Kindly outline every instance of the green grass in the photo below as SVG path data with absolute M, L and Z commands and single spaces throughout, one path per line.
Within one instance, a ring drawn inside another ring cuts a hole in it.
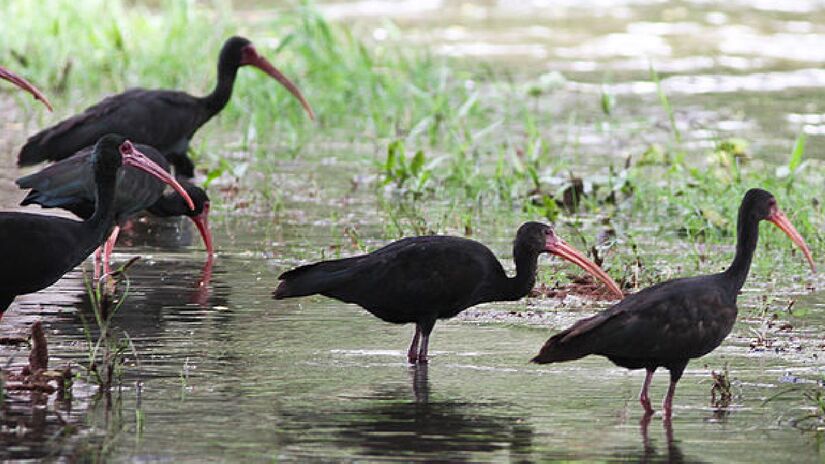
M 203 95 L 214 85 L 217 53 L 224 39 L 236 33 L 251 38 L 262 53 L 298 83 L 319 118 L 312 124 L 292 97 L 258 71 L 242 69 L 230 105 L 198 133 L 192 146 L 199 165 L 218 184 L 239 183 L 241 201 L 263 211 L 281 211 L 290 198 L 276 182 L 282 162 L 299 158 L 310 170 L 323 154 L 333 153 L 362 174 L 375 174 L 375 206 L 388 239 L 404 234 L 449 231 L 489 235 L 489 230 L 513 227 L 523 220 L 543 218 L 555 222 L 566 235 L 589 247 L 597 231 L 613 227 L 616 237 L 606 264 L 616 273 L 627 273 L 645 259 L 644 280 L 719 270 L 731 258 L 738 204 L 747 188 L 760 186 L 773 192 L 818 256 L 824 251 L 821 208 L 816 199 L 823 180 L 804 158 L 804 139 L 788 142 L 788 163 L 783 169 L 741 157 L 746 140 L 718 140 L 713 150 L 699 148 L 677 127 L 678 117 L 652 66 L 650 72 L 667 129 L 639 128 L 657 135 L 657 143 L 632 151 L 629 165 L 606 145 L 602 154 L 584 153 L 575 128 L 591 125 L 621 131 L 622 102 L 604 90 L 590 103 L 596 114 L 571 112 L 560 117 L 552 113 L 555 95 L 565 82 L 559 74 L 517 77 L 484 64 L 436 57 L 427 50 L 394 41 L 378 44 L 363 42 L 351 26 L 326 22 L 309 4 L 297 2 L 273 18 L 249 23 L 234 15 L 229 4 L 162 1 L 157 9 L 131 5 L 124 0 L 61 0 L 13 1 L 0 1 L 0 17 L 16 18 L 0 29 L 0 60 L 44 88 L 58 108 L 54 117 L 35 110 L 37 121 L 29 121 L 30 131 L 84 108 L 106 95 L 137 85 L 152 88 L 176 88 Z M 754 266 L 756 274 L 771 279 L 781 269 L 802 274 L 805 265 L 780 232 L 766 226 Z M 579 199 L 575 212 L 564 206 L 565 190 L 572 186 L 571 173 L 596 190 Z M 663 269 L 656 260 L 676 249 L 682 254 Z M 602 160 L 602 167 L 580 168 L 593 155 Z M 568 127 L 566 136 L 558 137 L 558 127 Z M 647 259 L 644 249 L 656 245 Z M 35 105 L 21 96 L 20 104 Z

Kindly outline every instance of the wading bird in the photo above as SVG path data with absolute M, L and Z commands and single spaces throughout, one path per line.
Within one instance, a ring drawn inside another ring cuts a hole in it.
M 0 78 L 11 82 L 20 88 L 30 93 L 35 99 L 41 101 L 51 112 L 53 109 L 50 103 L 43 93 L 36 87 L 25 79 L 21 77 L 9 70 L 1 66 L 0 67 Z
M 81 221 L 52 216 L 12 212 L 0 212 L 0 262 L 4 263 L 0 269 L 0 318 L 17 295 L 35 292 L 50 286 L 66 273 L 78 265 L 106 240 L 115 224 L 116 219 L 115 200 L 119 171 L 122 165 L 138 168 L 173 185 L 177 183 L 169 174 L 136 149 L 132 144 L 121 136 L 106 135 L 95 144 L 92 160 L 96 190 L 95 211 L 87 220 Z
M 593 354 L 605 356 L 616 365 L 630 369 L 646 369 L 647 373 L 639 398 L 647 416 L 653 413 L 648 391 L 655 370 L 661 366 L 670 371 L 670 385 L 663 403 L 664 416 L 669 420 L 672 412 L 672 403 L 677 383 L 690 359 L 703 356 L 717 348 L 730 332 L 737 317 L 737 296 L 747 277 L 757 243 L 760 221 L 768 220 L 785 232 L 795 244 L 801 248 L 811 267 L 815 272 L 815 265 L 806 243 L 777 205 L 774 195 L 764 190 L 751 188 L 745 195 L 739 210 L 735 258 L 729 268 L 722 273 L 670 280 L 644 289 L 625 298 L 621 302 L 594 316 L 580 320 L 567 329 L 551 337 L 531 361 L 541 364 L 571 361 Z
M 231 96 L 238 68 L 247 65 L 257 67 L 287 88 L 300 102 L 312 119 L 315 114 L 297 87 L 258 52 L 249 40 L 241 37 L 232 37 L 225 42 L 219 56 L 217 84 L 211 93 L 203 97 L 196 97 L 181 91 L 133 89 L 108 97 L 81 113 L 71 117 L 30 137 L 19 154 L 18 161 L 19 166 L 31 165 L 47 160 L 59 160 L 70 157 L 80 150 L 91 145 L 104 134 L 113 133 L 122 134 L 134 142 L 152 145 L 162 152 L 175 167 L 176 174 L 190 178 L 194 176 L 194 165 L 187 155 L 190 140 L 198 129 L 226 106 Z
M 402 239 L 366 255 L 317 263 L 299 267 L 284 273 L 279 278 L 281 282 L 273 294 L 276 299 L 319 294 L 359 305 L 382 320 L 393 323 L 416 323 L 416 329 L 408 353 L 409 363 L 428 363 L 428 339 L 437 319 L 452 318 L 465 309 L 484 302 L 518 300 L 527 295 L 535 284 L 538 258 L 541 253 L 548 252 L 576 264 L 609 286 L 619 298 L 623 296 L 621 290 L 605 272 L 556 235 L 551 227 L 537 222 L 527 222 L 519 228 L 513 246 L 516 275 L 509 278 L 490 249 L 478 242 L 464 238 L 445 236 L 421 236 Z
M 203 240 L 207 252 L 210 257 L 214 254 L 211 230 L 209 227 L 208 217 L 210 209 L 210 200 L 206 192 L 201 188 L 184 179 L 179 179 L 180 183 L 194 203 L 194 209 L 190 208 L 184 198 L 177 191 L 170 191 L 165 193 L 151 206 L 146 210 L 153 215 L 160 217 L 172 217 L 185 216 L 191 219 L 199 231 Z
M 20 205 L 38 204 L 46 208 L 61 208 L 69 211 L 83 219 L 87 219 L 95 213 L 96 188 L 94 161 L 94 147 L 89 147 L 68 158 L 59 161 L 37 172 L 17 179 L 16 183 L 21 189 L 31 189 Z M 114 205 L 116 224 L 102 251 L 104 273 L 110 272 L 109 263 L 112 250 L 117 240 L 120 230 L 130 217 L 152 206 L 162 199 L 167 181 L 136 167 L 127 166 L 118 173 L 118 188 L 116 192 Z M 162 154 L 154 148 L 148 145 L 136 144 L 135 148 L 163 170 L 168 178 L 171 167 Z M 195 206 L 184 187 L 179 182 L 174 182 L 175 195 L 189 210 L 194 210 Z M 204 241 L 211 252 L 211 237 L 204 233 Z M 186 194 L 185 201 L 181 194 Z M 95 271 L 98 276 L 97 265 Z

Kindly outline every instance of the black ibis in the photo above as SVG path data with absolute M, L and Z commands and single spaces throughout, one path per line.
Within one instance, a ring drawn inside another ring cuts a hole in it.
M 279 275 L 281 281 L 274 293 L 275 299 L 321 294 L 348 303 L 358 304 L 382 320 L 393 323 L 416 323 L 416 329 L 408 354 L 409 363 L 428 363 L 428 339 L 437 319 L 452 318 L 465 309 L 484 302 L 518 300 L 527 295 L 535 284 L 538 256 L 546 251 L 576 264 L 602 281 L 621 298 L 622 291 L 605 272 L 556 235 L 551 227 L 537 222 L 527 222 L 519 228 L 513 246 L 516 275 L 509 278 L 490 249 L 476 241 L 453 236 L 423 236 L 406 238 L 387 245 L 369 254 L 302 266 Z
M 166 192 L 156 203 L 146 210 L 157 217 L 172 217 L 185 216 L 191 219 L 201 234 L 207 253 L 207 260 L 203 268 L 201 278 L 197 285 L 199 291 L 193 294 L 192 302 L 205 307 L 209 294 L 209 286 L 211 279 L 214 260 L 214 254 L 211 230 L 209 226 L 208 217 L 210 209 L 210 199 L 204 190 L 184 179 L 179 179 L 181 184 L 194 202 L 195 208 L 190 209 L 184 199 L 175 191 Z
M 20 88 L 30 93 L 36 100 L 40 100 L 51 112 L 53 109 L 50 103 L 43 93 L 36 87 L 25 79 L 0 65 L 0 78 L 11 82 Z
M 198 129 L 224 108 L 231 96 L 238 68 L 247 65 L 257 67 L 287 88 L 300 102 L 310 117 L 314 119 L 314 114 L 309 104 L 296 86 L 258 52 L 248 39 L 241 37 L 232 37 L 225 42 L 220 53 L 217 84 L 211 93 L 203 97 L 196 97 L 180 91 L 133 89 L 106 98 L 82 112 L 41 131 L 30 137 L 19 153 L 18 162 L 20 166 L 30 165 L 47 160 L 58 160 L 70 157 L 78 151 L 93 144 L 101 136 L 108 133 L 122 134 L 135 143 L 150 144 L 162 152 L 173 163 L 177 176 L 194 177 L 194 165 L 187 155 L 190 140 Z
M 58 207 L 70 211 L 85 220 L 92 216 L 95 210 L 96 192 L 96 184 L 94 168 L 94 147 L 87 147 L 71 157 L 61 160 L 37 172 L 17 179 L 16 183 L 21 188 L 31 190 L 20 205 L 38 204 L 46 208 Z M 166 182 L 175 188 L 175 195 L 188 208 L 194 210 L 195 206 L 184 187 L 176 181 L 168 183 L 170 166 L 164 156 L 152 146 L 139 144 L 133 146 L 129 143 L 126 150 L 137 150 L 160 167 L 166 176 L 163 180 L 136 167 L 127 167 L 118 172 L 118 188 L 116 192 L 114 205 L 116 224 L 110 237 L 103 250 L 103 266 L 105 272 L 109 273 L 109 259 L 121 227 L 131 216 L 152 206 L 162 199 Z M 211 237 L 204 235 L 205 242 L 211 247 Z M 181 194 L 185 194 L 185 201 Z
M 185 216 L 191 219 L 200 233 L 209 256 L 214 254 L 211 230 L 209 227 L 208 217 L 210 210 L 210 200 L 207 194 L 202 188 L 195 185 L 182 177 L 179 181 L 182 186 L 194 203 L 194 209 L 190 208 L 186 201 L 178 192 L 174 191 L 165 192 L 154 204 L 147 208 L 147 211 L 153 215 L 160 217 L 172 217 Z
M 661 366 L 670 371 L 670 385 L 663 403 L 664 416 L 669 420 L 672 412 L 672 402 L 677 383 L 690 359 L 703 356 L 717 348 L 730 332 L 737 317 L 737 296 L 747 277 L 757 243 L 760 221 L 767 220 L 780 227 L 800 249 L 815 272 L 815 265 L 806 243 L 777 205 L 773 194 L 761 189 L 751 189 L 745 195 L 739 209 L 736 252 L 732 263 L 723 273 L 670 280 L 644 289 L 628 296 L 615 305 L 594 316 L 580 320 L 567 329 L 551 337 L 531 361 L 541 364 L 571 361 L 593 354 L 605 356 L 616 365 L 630 369 L 646 369 L 647 373 L 639 398 L 647 416 L 654 413 L 647 393 L 655 370 Z
M 106 135 L 99 140 L 95 146 L 92 159 L 96 189 L 96 200 L 94 213 L 84 221 L 45 215 L 10 212 L 0 213 L 0 262 L 4 263 L 0 272 L 0 317 L 17 295 L 35 292 L 51 285 L 84 260 L 106 240 L 115 224 L 117 214 L 115 202 L 118 180 L 118 173 L 122 165 L 135 167 L 173 184 L 174 180 L 168 173 L 140 152 L 125 137 L 114 135 Z

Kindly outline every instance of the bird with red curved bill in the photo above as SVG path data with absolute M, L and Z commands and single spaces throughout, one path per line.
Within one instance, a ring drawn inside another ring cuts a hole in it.
M 54 163 L 37 172 L 17 179 L 16 183 L 20 188 L 30 190 L 20 205 L 38 204 L 45 208 L 58 207 L 69 211 L 83 219 L 87 219 L 94 213 L 95 207 L 96 189 L 93 162 L 93 147 L 89 147 L 68 158 Z M 197 193 L 194 186 L 186 180 L 185 185 L 179 181 L 169 182 L 171 168 L 165 157 L 152 146 L 140 144 L 134 145 L 129 144 L 125 149 L 138 151 L 150 159 L 161 168 L 165 176 L 163 180 L 142 170 L 127 166 L 119 172 L 118 188 L 115 197 L 116 225 L 111 236 L 101 251 L 104 273 L 110 273 L 110 257 L 121 228 L 129 218 L 142 211 L 153 207 L 156 203 L 164 201 L 166 184 L 172 185 L 174 197 L 181 207 L 193 212 L 197 207 L 188 192 Z M 193 219 L 198 225 L 208 249 L 211 254 L 211 234 L 202 229 L 197 219 Z M 95 275 L 99 276 L 98 266 L 95 265 Z M 96 252 L 96 259 L 101 257 Z M 185 199 L 180 193 L 186 194 Z
M 620 299 L 623 295 L 619 287 L 601 268 L 558 237 L 550 226 L 536 222 L 527 222 L 518 229 L 513 246 L 516 275 L 509 278 L 503 267 L 490 249 L 478 242 L 464 238 L 448 236 L 422 236 L 406 238 L 392 243 L 369 254 L 302 266 L 279 275 L 281 281 L 274 293 L 274 298 L 279 299 L 319 294 L 348 303 L 355 303 L 384 321 L 400 324 L 415 323 L 416 328 L 408 353 L 409 363 L 428 363 L 428 346 L 430 334 L 437 320 L 452 318 L 469 307 L 486 302 L 519 300 L 528 294 L 535 284 L 539 254 L 551 253 L 579 266 L 607 285 Z
M 210 200 L 205 190 L 186 179 L 181 178 L 177 179 L 194 203 L 194 208 L 190 208 L 184 198 L 176 191 L 167 191 L 146 210 L 154 216 L 166 218 L 182 216 L 187 217 L 194 223 L 202 238 L 208 255 L 212 257 L 214 253 L 212 234 L 209 225 Z
M 45 95 L 35 86 L 25 79 L 5 67 L 0 66 L 0 78 L 8 81 L 16 85 L 16 86 L 29 93 L 37 100 L 41 101 L 46 106 L 49 111 L 53 111 L 53 107 Z
M 660 367 L 668 369 L 670 374 L 670 384 L 663 403 L 664 418 L 670 420 L 676 386 L 690 360 L 706 355 L 718 347 L 731 331 L 737 316 L 737 296 L 748 275 L 759 234 L 759 223 L 763 220 L 770 221 L 789 236 L 792 242 L 800 248 L 814 272 L 816 268 L 810 251 L 805 241 L 778 206 L 775 198 L 771 193 L 761 189 L 751 189 L 743 196 L 738 215 L 736 251 L 732 264 L 722 273 L 669 280 L 644 289 L 625 298 L 620 302 L 598 314 L 581 320 L 549 339 L 531 361 L 541 364 L 571 361 L 590 355 L 605 356 L 616 365 L 630 369 L 647 369 L 639 400 L 647 416 L 653 413 L 648 391 L 655 371 Z
M 190 178 L 194 176 L 194 164 L 187 154 L 190 142 L 196 131 L 226 106 L 231 97 L 238 69 L 244 66 L 252 66 L 258 68 L 281 84 L 299 101 L 310 117 L 314 120 L 314 113 L 298 87 L 258 52 L 256 48 L 248 39 L 241 37 L 232 37 L 225 42 L 219 55 L 217 84 L 211 93 L 200 98 L 180 91 L 133 89 L 106 98 L 85 110 L 31 136 L 21 150 L 18 157 L 18 166 L 32 165 L 47 160 L 55 161 L 70 157 L 80 150 L 94 144 L 98 138 L 107 133 L 117 133 L 125 136 L 135 143 L 153 145 L 166 156 L 175 168 L 176 175 Z
M 94 147 L 92 158 L 96 196 L 94 213 L 87 220 L 79 221 L 61 217 L 17 212 L 0 212 L 0 306 L 0 319 L 17 295 L 36 292 L 50 286 L 83 261 L 107 239 L 117 222 L 116 195 L 120 171 L 123 166 L 134 167 L 174 185 L 175 181 L 168 173 L 140 152 L 124 137 L 110 134 L 101 138 Z

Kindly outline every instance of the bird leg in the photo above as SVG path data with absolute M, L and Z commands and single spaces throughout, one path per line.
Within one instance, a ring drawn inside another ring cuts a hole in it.
M 428 364 L 428 351 L 429 333 L 421 334 L 421 343 L 417 359 L 418 364 Z
M 645 411 L 646 416 L 652 415 L 654 411 L 652 407 L 648 392 L 650 386 L 652 382 L 653 376 L 656 368 L 648 368 L 646 372 L 646 376 L 639 397 L 639 401 Z
M 680 379 L 688 362 L 686 361 L 668 366 L 670 373 L 670 384 L 667 393 L 663 402 L 663 417 L 666 423 L 670 421 L 672 413 L 672 405 L 677 383 Z
M 418 364 L 428 364 L 428 347 L 429 337 L 435 323 L 434 319 L 431 321 L 427 321 L 417 324 L 417 329 L 420 333 L 421 341 L 418 353 L 417 360 Z
M 420 333 L 421 332 L 419 323 L 416 326 L 415 333 L 410 346 L 407 354 L 408 358 L 408 362 L 411 364 L 416 364 L 418 357 L 418 349 Z
M 111 273 L 110 262 L 110 257 L 114 246 L 116 242 L 120 231 L 120 227 L 116 224 L 110 236 L 105 243 L 104 247 L 103 256 L 103 265 L 104 273 L 107 274 Z
M 663 402 L 663 415 L 666 422 L 670 421 L 672 414 L 672 404 L 678 380 L 671 380 L 666 396 Z

